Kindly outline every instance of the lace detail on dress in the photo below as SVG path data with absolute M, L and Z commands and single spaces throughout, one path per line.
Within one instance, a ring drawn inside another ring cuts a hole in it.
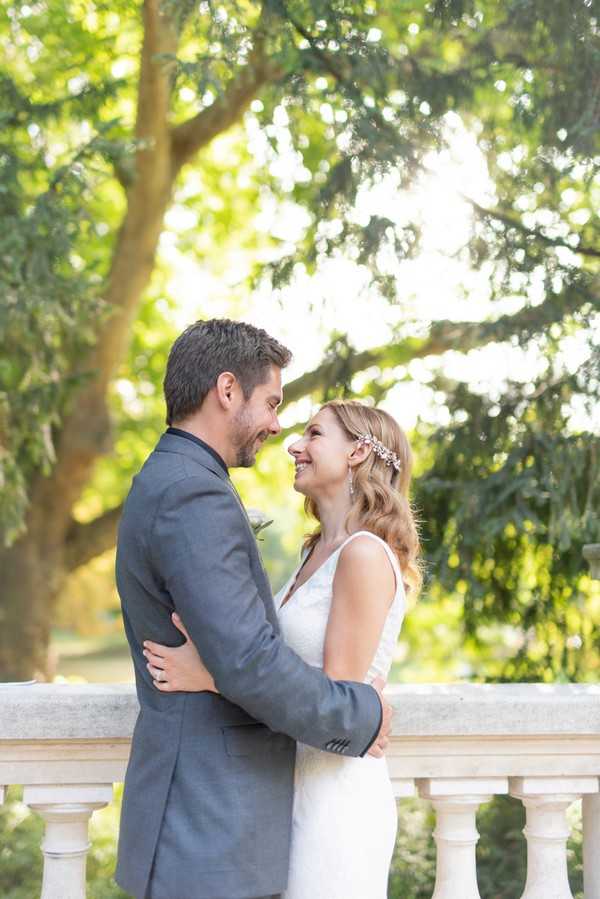
M 353 534 L 339 546 L 306 582 L 297 587 L 290 600 L 281 605 L 303 562 L 298 567 L 287 582 L 275 596 L 275 603 L 284 639 L 309 665 L 322 668 L 326 627 L 332 600 L 334 578 L 340 553 L 351 540 L 360 535 L 367 535 L 381 544 L 388 555 L 396 577 L 396 592 L 389 610 L 377 650 L 364 682 L 370 682 L 378 675 L 387 680 L 405 611 L 405 596 L 402 575 L 397 558 L 387 543 L 369 531 L 360 531 Z

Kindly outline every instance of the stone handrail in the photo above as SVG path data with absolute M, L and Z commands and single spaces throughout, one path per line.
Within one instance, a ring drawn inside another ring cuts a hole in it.
M 600 685 L 457 685 L 394 686 L 387 689 L 395 710 L 388 764 L 398 798 L 415 795 L 431 801 L 436 812 L 437 873 L 433 899 L 477 899 L 475 814 L 479 804 L 498 794 L 510 794 L 525 804 L 527 817 L 528 876 L 522 899 L 572 899 L 566 867 L 567 807 L 583 796 L 585 899 L 600 899 Z M 123 779 L 137 707 L 134 687 L 127 685 L 34 685 L 0 687 L 0 785 L 23 784 L 25 802 L 45 819 L 43 899 L 82 899 L 85 895 L 85 864 L 89 815 L 112 800 L 112 784 Z

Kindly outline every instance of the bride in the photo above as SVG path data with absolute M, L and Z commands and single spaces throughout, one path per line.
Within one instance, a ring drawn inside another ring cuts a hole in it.
M 284 639 L 309 665 L 321 667 L 331 678 L 370 682 L 377 676 L 387 679 L 405 611 L 405 590 L 416 594 L 420 588 L 419 539 L 408 497 L 411 474 L 411 453 L 405 434 L 389 414 L 356 401 L 335 400 L 324 405 L 308 424 L 302 437 L 288 448 L 295 461 L 294 489 L 305 495 L 305 510 L 318 520 L 319 528 L 306 540 L 299 565 L 274 598 Z M 342 756 L 335 745 L 327 753 L 299 743 L 297 747 L 289 881 L 282 899 L 385 899 L 397 824 L 396 807 L 385 758 Z M 146 642 L 148 666 L 158 690 L 215 691 L 215 684 L 203 664 L 177 615 L 173 619 L 188 641 L 177 649 Z

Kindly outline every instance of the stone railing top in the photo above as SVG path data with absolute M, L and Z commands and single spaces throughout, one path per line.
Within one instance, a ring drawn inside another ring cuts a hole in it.
M 459 684 L 392 685 L 386 690 L 395 708 L 393 731 L 394 737 L 491 737 L 600 735 L 600 685 L 574 685 L 522 684 L 514 685 Z M 134 686 L 127 684 L 36 684 L 27 686 L 0 686 L 0 741 L 125 740 L 130 739 L 138 709 Z
M 139 708 L 134 686 L 129 684 L 35 684 L 23 686 L 4 686 L 0 683 L 0 741 L 81 740 L 130 739 Z
M 385 691 L 392 699 L 395 710 L 393 725 L 393 736 L 496 737 L 590 735 L 600 735 L 600 685 L 574 684 L 435 684 L 391 686 Z

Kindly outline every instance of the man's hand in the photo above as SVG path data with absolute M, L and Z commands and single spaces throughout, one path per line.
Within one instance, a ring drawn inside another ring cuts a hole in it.
M 372 683 L 373 688 L 377 691 L 381 702 L 383 711 L 381 727 L 378 735 L 374 742 L 369 749 L 367 754 L 371 755 L 377 758 L 382 758 L 389 743 L 389 736 L 391 732 L 393 709 L 382 693 L 387 683 L 381 677 L 377 677 Z

